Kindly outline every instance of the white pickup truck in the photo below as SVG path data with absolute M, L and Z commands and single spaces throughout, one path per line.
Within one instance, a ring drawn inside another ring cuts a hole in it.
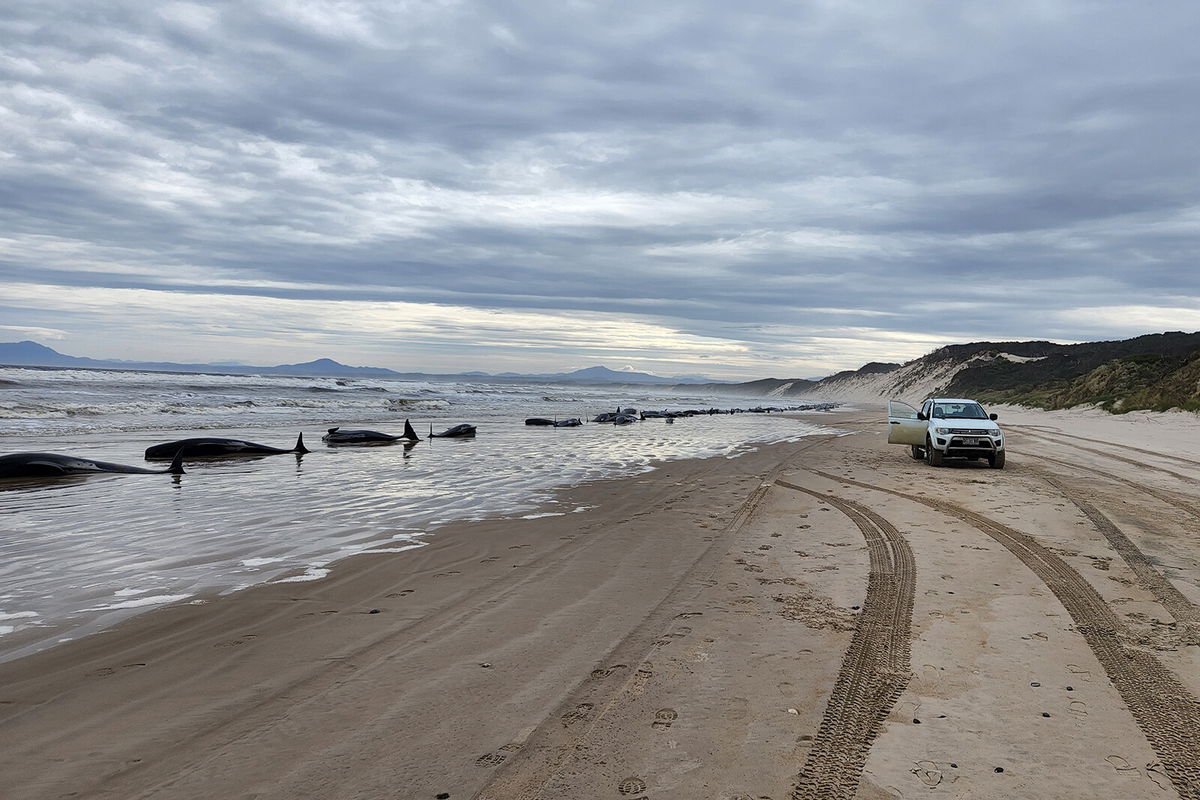
M 923 459 L 932 466 L 941 466 L 945 458 L 986 459 L 992 468 L 1002 469 L 1005 462 L 1004 438 L 995 414 L 988 414 L 977 401 L 959 398 L 929 398 L 923 402 L 920 410 L 900 401 L 894 400 L 888 402 L 889 443 L 909 445 L 913 459 Z

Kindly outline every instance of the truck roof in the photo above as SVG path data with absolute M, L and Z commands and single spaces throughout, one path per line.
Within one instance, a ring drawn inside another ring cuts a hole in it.
M 932 402 L 945 403 L 974 403 L 978 404 L 978 401 L 973 399 L 959 398 L 952 398 L 932 397 L 927 399 Z

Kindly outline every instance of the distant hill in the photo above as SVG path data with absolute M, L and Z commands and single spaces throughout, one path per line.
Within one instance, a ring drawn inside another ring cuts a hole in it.
M 565 373 L 528 375 L 513 373 L 494 375 L 477 371 L 451 374 L 403 373 L 386 368 L 365 366 L 349 366 L 328 358 L 322 358 L 303 363 L 273 366 L 257 366 L 231 363 L 213 364 L 103 360 L 65 355 L 36 342 L 22 341 L 13 343 L 0 343 L 0 364 L 12 366 L 35 366 L 69 368 L 136 370 L 195 373 L 240 374 L 264 374 L 323 377 L 372 377 L 405 380 L 456 380 L 537 381 L 582 384 L 660 385 L 667 386 L 708 382 L 712 379 L 695 376 L 665 377 L 630 371 L 616 371 L 600 365 Z
M 766 396 L 801 396 L 876 402 L 894 398 L 917 402 L 930 395 L 973 397 L 987 403 L 1009 403 L 1051 409 L 1093 404 L 1110 411 L 1185 409 L 1200 411 L 1200 333 L 1168 332 L 1121 340 L 1062 345 L 1046 341 L 1004 342 L 979 342 L 946 346 L 904 364 L 870 363 L 856 370 L 840 372 L 818 381 L 768 379 L 710 389 L 715 391 Z

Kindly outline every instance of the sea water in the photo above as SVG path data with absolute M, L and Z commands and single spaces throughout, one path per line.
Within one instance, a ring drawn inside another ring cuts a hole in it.
M 188 462 L 185 475 L 102 475 L 32 483 L 0 482 L 0 661 L 98 630 L 141 610 L 265 582 L 317 580 L 339 559 L 358 553 L 394 553 L 421 546 L 449 521 L 577 513 L 557 498 L 556 490 L 588 481 L 639 474 L 660 461 L 698 457 L 735 457 L 761 443 L 788 441 L 823 431 L 818 414 L 809 422 L 773 414 L 738 414 L 682 418 L 670 425 L 660 418 L 625 426 L 586 424 L 577 428 L 526 427 L 525 417 L 588 419 L 618 406 L 658 410 L 759 405 L 762 399 L 673 394 L 660 389 L 488 383 L 0 368 L 0 455 L 38 450 L 146 467 L 142 451 L 153 444 L 194 436 L 229 436 L 289 449 L 301 430 L 312 453 Z M 327 427 L 368 428 L 398 435 L 409 418 L 424 440 L 414 446 L 326 447 L 319 440 Z M 479 427 L 475 439 L 425 439 L 426 434 L 463 422 Z

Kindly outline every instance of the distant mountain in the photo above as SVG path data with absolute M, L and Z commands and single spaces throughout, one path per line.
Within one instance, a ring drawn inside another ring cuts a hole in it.
M 36 342 L 22 341 L 13 343 L 0 343 L 0 364 L 15 366 L 161 371 L 170 372 L 236 374 L 264 374 L 324 377 L 373 377 L 406 380 L 465 380 L 538 381 L 582 384 L 665 385 L 704 383 L 712 379 L 697 376 L 693 378 L 681 377 L 666 378 L 645 373 L 612 370 L 602 365 L 564 373 L 530 375 L 514 373 L 494 375 L 478 371 L 452 374 L 404 373 L 385 368 L 365 366 L 349 366 L 328 358 L 322 358 L 303 363 L 273 366 L 257 366 L 233 363 L 207 364 L 103 360 L 65 355 Z
M 351 375 L 363 377 L 375 376 L 380 377 L 395 377 L 401 374 L 385 368 L 359 366 L 355 367 L 348 366 L 327 358 L 322 358 L 310 362 L 272 367 L 245 367 L 259 373 L 306 376 L 342 376 Z

